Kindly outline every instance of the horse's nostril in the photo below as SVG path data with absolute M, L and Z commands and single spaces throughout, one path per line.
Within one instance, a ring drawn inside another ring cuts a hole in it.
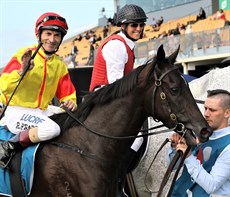
M 200 133 L 201 136 L 205 136 L 209 133 L 207 129 L 202 129 Z
M 200 135 L 201 139 L 204 139 L 202 140 L 207 141 L 209 137 L 212 133 L 212 131 L 207 128 L 205 128 L 201 130 Z

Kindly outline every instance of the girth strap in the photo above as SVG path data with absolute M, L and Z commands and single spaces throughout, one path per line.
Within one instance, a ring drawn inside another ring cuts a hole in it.
M 10 182 L 11 186 L 11 190 L 13 197 L 27 197 L 27 195 L 25 190 L 25 186 L 21 175 L 21 160 L 22 152 L 20 151 L 21 152 L 17 152 L 13 157 L 9 165 Z

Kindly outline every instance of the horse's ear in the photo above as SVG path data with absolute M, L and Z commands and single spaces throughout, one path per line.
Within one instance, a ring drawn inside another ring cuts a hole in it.
M 163 48 L 163 45 L 162 45 L 158 48 L 157 55 L 157 60 L 160 61 L 165 59 L 165 52 Z
M 174 64 L 176 60 L 176 58 L 179 52 L 180 46 L 181 45 L 179 45 L 177 50 L 171 54 L 168 58 L 172 64 Z

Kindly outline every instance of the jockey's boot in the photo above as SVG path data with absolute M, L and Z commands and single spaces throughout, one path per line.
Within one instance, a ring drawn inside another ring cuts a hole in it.
M 32 144 L 32 143 L 29 137 L 29 130 L 25 130 L 16 135 L 8 141 L 4 141 L 1 145 L 0 143 L 0 167 L 2 168 L 6 168 L 10 162 L 13 155 L 18 151 L 22 150 L 28 146 Z
M 116 197 L 128 197 L 128 194 L 126 194 L 125 190 L 127 190 L 127 193 L 129 188 L 125 188 L 126 184 L 126 176 L 127 172 L 130 167 L 132 162 L 134 159 L 136 155 L 136 152 L 130 148 L 125 155 L 125 157 L 121 163 L 119 167 L 119 172 L 117 182 L 117 193 Z

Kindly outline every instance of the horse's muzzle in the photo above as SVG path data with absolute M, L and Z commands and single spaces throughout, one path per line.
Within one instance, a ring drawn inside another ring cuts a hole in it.
M 200 132 L 200 138 L 199 139 L 201 143 L 203 143 L 207 141 L 208 141 L 209 137 L 211 136 L 213 132 L 211 128 L 209 127 L 207 128 L 203 128 Z

